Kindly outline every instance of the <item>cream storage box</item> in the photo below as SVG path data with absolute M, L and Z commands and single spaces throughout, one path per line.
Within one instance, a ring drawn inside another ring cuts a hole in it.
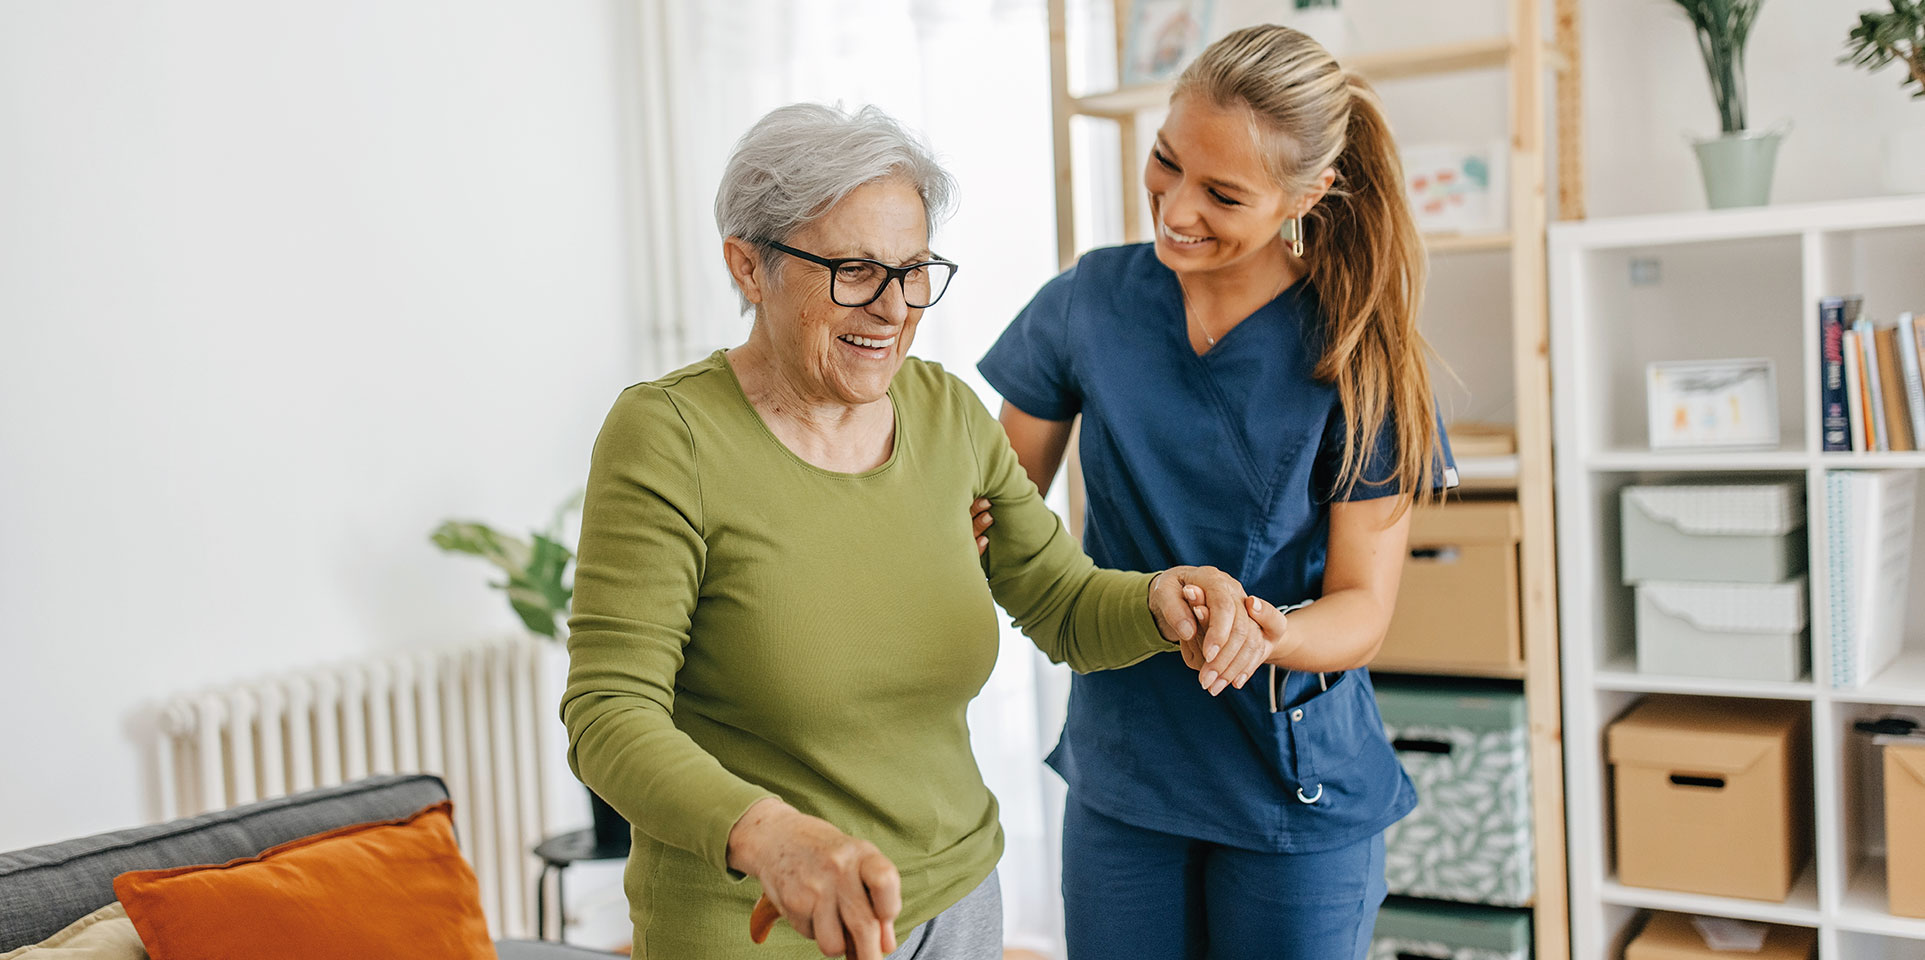
M 1805 572 L 1807 556 L 1804 499 L 1799 485 L 1786 482 L 1712 485 L 1650 485 L 1625 487 L 1621 493 L 1623 583 L 1635 584 L 1646 580 L 1780 583 Z
M 1638 672 L 1731 679 L 1795 682 L 1806 676 L 1810 661 L 1807 585 L 1803 577 L 1776 584 L 1645 581 L 1636 585 L 1636 656 Z
M 1607 728 L 1606 745 L 1612 773 L 1617 879 L 1625 885 L 1782 903 L 1809 861 L 1812 844 L 1809 737 L 1811 705 L 1807 702 L 1734 700 L 1691 696 L 1652 696 L 1646 698 Z
M 1885 789 L 1888 907 L 1893 915 L 1925 919 L 1925 743 L 1914 739 L 1886 741 L 1884 748 L 1883 767 Z
M 1628 946 L 1624 954 L 1625 960 L 1712 960 L 1719 957 L 1734 960 L 1809 960 L 1815 950 L 1816 930 L 1804 927 L 1769 925 L 1761 948 L 1754 952 L 1715 950 L 1693 925 L 1691 916 L 1673 913 L 1658 913 L 1653 915 L 1646 927 Z
M 1408 549 L 1395 612 L 1372 669 L 1391 672 L 1521 676 L 1524 664 L 1520 627 L 1519 546 L 1522 520 L 1516 501 L 1458 501 L 1412 509 Z

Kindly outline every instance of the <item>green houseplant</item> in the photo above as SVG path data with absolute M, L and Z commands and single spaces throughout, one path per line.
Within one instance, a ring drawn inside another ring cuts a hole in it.
M 1692 23 L 1721 123 L 1721 134 L 1695 142 L 1709 204 L 1713 208 L 1763 205 L 1768 199 L 1782 130 L 1756 131 L 1748 126 L 1745 49 L 1763 0 L 1672 0 Z
M 529 630 L 552 640 L 560 637 L 572 596 L 569 568 L 575 555 L 559 541 L 566 517 L 581 504 L 579 494 L 560 506 L 548 529 L 535 532 L 526 540 L 500 532 L 478 521 L 447 520 L 431 534 L 431 541 L 446 551 L 487 559 L 505 574 L 508 579 L 491 585 L 504 591 L 513 611 Z
M 530 632 L 558 641 L 562 638 L 572 598 L 571 567 L 576 556 L 562 541 L 567 517 L 581 505 L 580 493 L 560 505 L 547 529 L 532 532 L 527 539 L 504 533 L 486 524 L 469 520 L 447 520 L 432 532 L 430 540 L 445 551 L 487 559 L 507 577 L 491 586 L 504 591 L 513 612 Z M 590 789 L 589 796 L 597 854 L 613 856 L 625 851 L 629 843 L 629 824 L 611 807 Z
M 1847 52 L 1840 62 L 1856 65 L 1875 72 L 1895 61 L 1903 64 L 1908 73 L 1900 79 L 1901 88 L 1912 87 L 1911 97 L 1925 100 L 1925 0 L 1890 0 L 1891 12 L 1865 11 L 1848 35 Z
M 1901 64 L 1900 90 L 1910 89 L 1912 99 L 1925 99 L 1925 0 L 1890 0 L 1890 12 L 1874 10 L 1861 13 L 1847 37 L 1847 53 L 1839 60 L 1876 72 L 1895 62 Z M 1925 194 L 1925 124 L 1888 124 L 1885 134 L 1886 187 L 1895 193 Z

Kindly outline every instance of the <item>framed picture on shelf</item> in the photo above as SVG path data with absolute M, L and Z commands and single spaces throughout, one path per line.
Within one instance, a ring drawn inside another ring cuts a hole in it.
M 1120 79 L 1125 86 L 1159 82 L 1175 78 L 1204 47 L 1210 35 L 1213 0 L 1130 0 L 1130 10 Z
M 1496 233 L 1507 228 L 1509 214 L 1507 170 L 1508 143 L 1496 140 L 1480 144 L 1420 144 L 1404 147 L 1402 153 L 1407 194 L 1418 229 L 1423 233 L 1448 234 Z
M 1656 451 L 1702 448 L 1776 448 L 1780 442 L 1774 363 L 1769 359 L 1745 359 L 1649 363 L 1647 370 L 1647 399 L 1650 448 Z

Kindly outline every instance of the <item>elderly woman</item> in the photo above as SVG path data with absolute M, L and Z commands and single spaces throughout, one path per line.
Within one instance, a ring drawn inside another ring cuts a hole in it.
M 1180 645 L 1213 685 L 1220 675 L 1242 685 L 1283 632 L 1282 618 L 1214 568 L 1176 567 L 1155 575 L 1096 570 L 1042 502 L 995 420 L 961 381 L 907 354 L 924 310 L 940 299 L 956 266 L 930 252 L 930 231 L 953 186 L 925 148 L 881 112 L 798 105 L 773 111 L 740 140 L 715 200 L 725 262 L 754 320 L 747 343 L 621 393 L 595 445 L 583 522 L 570 641 L 571 669 L 562 708 L 574 771 L 636 827 L 626 877 L 637 956 L 668 960 L 729 957 L 998 958 L 1002 911 L 993 872 L 1003 847 L 997 807 L 971 755 L 964 708 L 987 680 L 999 650 L 993 596 L 1047 655 L 1080 671 L 1120 668 Z M 754 947 L 745 931 L 759 892 L 787 919 L 767 946 Z M 979 540 L 968 507 L 980 497 L 994 504 L 996 526 Z

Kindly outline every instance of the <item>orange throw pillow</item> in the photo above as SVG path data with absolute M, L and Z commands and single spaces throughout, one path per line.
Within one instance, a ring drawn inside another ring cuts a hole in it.
M 450 815 L 451 803 L 444 800 L 403 819 L 350 826 L 303 838 L 230 863 L 124 873 L 114 880 L 115 891 L 154 960 L 367 960 L 494 960 L 496 954 L 480 907 L 477 878 L 457 848 Z

